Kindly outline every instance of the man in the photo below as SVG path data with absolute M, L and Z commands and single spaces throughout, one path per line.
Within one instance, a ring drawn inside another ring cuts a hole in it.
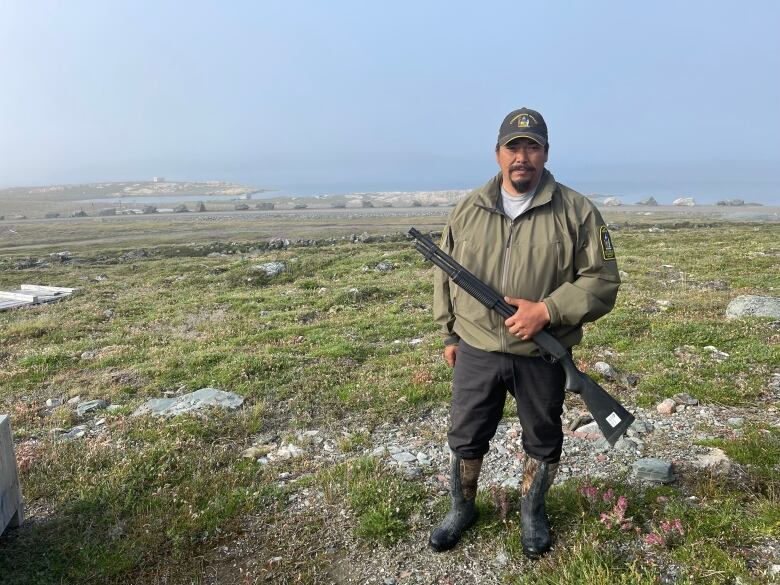
M 470 193 L 453 210 L 442 237 L 442 248 L 487 284 L 507 295 L 506 300 L 519 309 L 506 321 L 453 284 L 441 270 L 436 272 L 434 287 L 434 313 L 444 335 L 444 359 L 454 368 L 448 441 L 451 453 L 451 510 L 430 536 L 429 545 L 438 552 L 455 547 L 464 531 L 476 522 L 475 498 L 481 466 L 502 415 L 507 390 L 515 397 L 525 458 L 521 489 L 522 550 L 529 558 L 538 558 L 551 547 L 550 527 L 545 508 L 545 494 L 554 481 L 562 449 L 563 436 L 561 425 L 565 377 L 561 366 L 541 356 L 531 338 L 546 326 L 569 349 L 582 339 L 582 323 L 600 318 L 613 308 L 620 282 L 612 243 L 601 215 L 588 199 L 556 181 L 545 167 L 549 151 L 547 126 L 540 113 L 523 107 L 507 115 L 499 130 L 495 157 L 501 171 L 482 187 Z

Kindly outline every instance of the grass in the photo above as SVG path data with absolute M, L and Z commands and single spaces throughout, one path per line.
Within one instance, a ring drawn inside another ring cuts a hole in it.
M 25 498 L 37 524 L 0 540 L 0 574 L 8 583 L 198 582 L 206 565 L 217 563 L 208 553 L 240 537 L 249 518 L 263 523 L 269 560 L 282 541 L 316 549 L 331 512 L 341 510 L 352 520 L 353 536 L 369 547 L 397 547 L 430 528 L 429 503 L 436 501 L 440 512 L 447 499 L 435 500 L 422 479 L 409 479 L 363 455 L 371 449 L 371 431 L 379 425 L 413 419 L 448 403 L 450 371 L 442 362 L 437 331 L 431 317 L 431 268 L 404 241 L 263 250 L 253 241 L 237 239 L 234 249 L 258 248 L 253 257 L 205 255 L 216 246 L 175 244 L 149 248 L 147 258 L 123 259 L 127 249 L 115 243 L 76 249 L 81 262 L 16 269 L 19 254 L 0 256 L 3 289 L 29 282 L 79 287 L 84 291 L 60 303 L 0 313 L 0 409 L 11 413 Z M 780 362 L 777 327 L 768 319 L 723 320 L 728 301 L 739 294 L 778 294 L 778 225 L 670 229 L 660 234 L 626 226 L 613 232 L 621 270 L 627 273 L 615 311 L 588 328 L 575 356 L 586 368 L 601 359 L 639 378 L 635 388 L 604 381 L 605 386 L 626 401 L 647 405 L 684 390 L 704 402 L 733 405 L 774 404 L 765 396 L 767 380 Z M 510 559 L 506 583 L 654 583 L 653 567 L 679 567 L 679 583 L 755 582 L 744 550 L 780 536 L 776 471 L 780 454 L 778 430 L 747 427 L 742 437 L 711 442 L 748 467 L 747 487 L 709 482 L 639 492 L 620 481 L 597 487 L 625 494 L 639 534 L 607 530 L 575 481 L 551 491 L 550 510 L 559 546 L 550 558 L 532 566 L 521 559 L 517 515 L 504 516 L 489 493 L 479 495 L 482 519 L 468 540 L 488 550 L 505 549 Z M 141 401 L 168 391 L 192 391 L 207 385 L 239 393 L 247 399 L 240 413 L 178 418 L 164 423 L 128 416 Z M 259 436 L 290 436 L 309 429 L 331 429 L 347 462 L 329 468 L 303 457 L 263 467 L 238 455 Z M 103 398 L 123 408 L 106 414 L 105 434 L 71 443 L 53 442 L 51 430 L 80 423 L 70 407 L 42 408 L 47 397 Z M 682 521 L 686 534 L 648 556 L 642 539 L 674 517 Z M 321 490 L 329 510 L 290 522 L 293 500 L 313 491 Z M 303 574 L 311 583 L 324 578 L 315 555 L 306 567 L 275 564 L 267 571 L 281 582 Z M 285 262 L 289 270 L 275 277 L 259 276 L 253 266 L 270 261 Z M 711 358 L 707 344 L 730 354 L 722 363 Z M 387 273 L 372 269 L 381 260 L 396 267 Z M 280 473 L 289 473 L 296 481 L 280 480 Z M 507 495 L 516 510 L 517 493 Z

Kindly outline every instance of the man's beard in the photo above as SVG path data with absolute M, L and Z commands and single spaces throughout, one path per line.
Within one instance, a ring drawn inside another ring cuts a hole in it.
M 512 180 L 511 183 L 516 192 L 521 193 L 526 193 L 531 190 L 532 180 L 524 181 L 516 181 Z
M 527 193 L 531 188 L 533 183 L 534 177 L 528 180 L 520 181 L 510 180 L 513 187 L 518 193 Z M 522 170 L 533 173 L 535 170 L 535 168 L 529 165 L 524 165 L 514 165 L 510 167 L 510 172 L 517 170 Z

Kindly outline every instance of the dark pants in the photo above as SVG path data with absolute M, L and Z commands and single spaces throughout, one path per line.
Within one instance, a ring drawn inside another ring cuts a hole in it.
M 563 442 L 561 419 L 565 390 L 565 377 L 562 367 L 557 363 L 552 364 L 540 357 L 526 357 L 503 353 L 482 351 L 470 346 L 461 340 L 457 351 L 454 372 L 448 441 L 451 451 L 465 459 L 481 458 L 489 449 L 489 441 L 493 438 L 502 415 L 507 391 L 515 396 L 519 420 L 522 427 L 522 446 L 528 455 L 543 462 L 554 463 L 559 461 Z

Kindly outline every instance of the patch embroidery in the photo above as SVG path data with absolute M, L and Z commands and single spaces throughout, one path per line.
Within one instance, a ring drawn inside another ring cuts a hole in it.
M 533 124 L 533 126 L 537 125 L 537 121 L 531 114 L 523 113 L 513 118 L 510 122 L 510 124 L 517 122 L 518 128 L 530 128 Z
M 611 240 L 609 233 L 606 226 L 601 226 L 600 231 L 600 242 L 602 251 L 602 255 L 604 260 L 615 260 L 615 252 Z

